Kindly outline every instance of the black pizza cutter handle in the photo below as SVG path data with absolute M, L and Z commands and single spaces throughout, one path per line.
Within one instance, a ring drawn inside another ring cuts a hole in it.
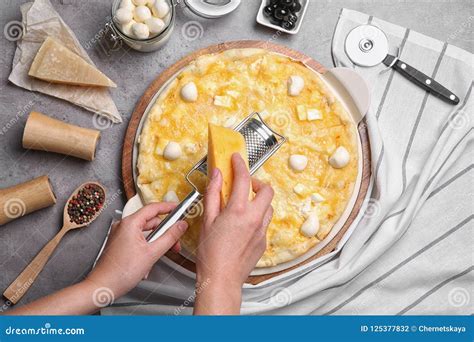
M 427 75 L 416 69 L 406 63 L 391 55 L 387 55 L 387 57 L 383 60 L 383 64 L 393 68 L 397 71 L 402 75 L 414 83 L 421 87 L 435 96 L 451 104 L 456 105 L 460 102 L 459 97 Z

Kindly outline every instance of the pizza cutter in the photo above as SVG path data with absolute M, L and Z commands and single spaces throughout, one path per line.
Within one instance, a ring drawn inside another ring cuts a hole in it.
M 286 138 L 272 130 L 262 119 L 258 113 L 252 113 L 243 120 L 235 129 L 243 135 L 245 139 L 249 162 L 249 170 L 251 175 L 255 173 L 282 145 L 286 140 Z M 151 242 L 157 239 L 167 231 L 173 224 L 182 219 L 197 214 L 193 209 L 202 200 L 203 194 L 193 182 L 192 177 L 196 171 L 207 176 L 207 156 L 199 161 L 186 175 L 186 179 L 191 185 L 193 189 L 180 204 L 163 219 L 160 223 L 147 237 L 147 241 Z
M 396 56 L 388 54 L 389 49 L 388 40 L 383 31 L 374 25 L 362 25 L 353 29 L 347 36 L 345 42 L 345 52 L 353 63 L 365 67 L 370 67 L 382 63 L 389 68 L 392 68 L 411 81 L 442 100 L 454 105 L 459 104 L 459 98 L 452 92 L 428 76 L 413 67 L 402 61 Z

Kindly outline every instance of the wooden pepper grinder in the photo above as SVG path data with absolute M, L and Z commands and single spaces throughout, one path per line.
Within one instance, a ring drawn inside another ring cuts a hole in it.
M 48 176 L 41 176 L 30 181 L 0 190 L 0 226 L 10 221 L 35 211 L 52 205 L 56 203 L 56 198 L 50 183 Z
M 31 112 L 25 126 L 22 143 L 24 148 L 38 150 L 53 152 L 73 156 L 90 161 L 94 159 L 97 145 L 100 135 L 100 131 L 85 128 L 65 123 L 59 120 L 54 119 L 37 112 Z

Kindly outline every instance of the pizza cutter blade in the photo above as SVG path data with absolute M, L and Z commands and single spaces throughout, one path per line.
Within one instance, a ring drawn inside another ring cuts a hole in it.
M 388 67 L 392 68 L 411 81 L 442 100 L 454 105 L 459 104 L 459 98 L 452 92 L 431 78 L 415 68 L 402 61 L 396 56 L 388 54 L 389 49 L 388 40 L 383 31 L 374 25 L 360 25 L 349 32 L 345 41 L 345 51 L 350 60 L 355 64 L 365 67 L 370 67 L 382 63 Z

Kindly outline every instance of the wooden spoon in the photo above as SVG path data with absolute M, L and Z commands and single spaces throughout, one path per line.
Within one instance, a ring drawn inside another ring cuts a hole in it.
M 68 231 L 86 226 L 95 220 L 99 216 L 102 211 L 105 200 L 105 188 L 100 184 L 93 182 L 87 182 L 78 187 L 71 195 L 66 203 L 63 214 L 63 226 L 53 239 L 50 240 L 23 271 L 10 285 L 3 294 L 5 298 L 9 300 L 12 304 L 16 304 L 28 290 L 44 267 L 53 252 L 63 237 Z M 79 221 L 75 222 L 68 212 L 68 205 L 79 192 L 80 190 L 84 189 L 88 185 L 94 185 L 99 187 L 103 193 L 103 198 L 101 202 L 99 210 L 94 212 L 92 217 L 84 222 Z

